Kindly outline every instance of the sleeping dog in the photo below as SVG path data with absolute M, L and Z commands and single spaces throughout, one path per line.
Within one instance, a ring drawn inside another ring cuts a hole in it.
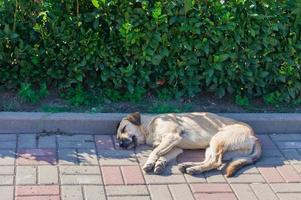
M 117 128 L 117 137 L 120 147 L 127 149 L 133 148 L 141 144 L 147 144 L 154 147 L 143 167 L 144 172 L 148 172 L 152 171 L 157 174 L 163 173 L 162 172 L 169 161 L 174 159 L 186 149 L 206 149 L 204 162 L 186 162 L 179 165 L 179 170 L 184 173 L 193 174 L 198 174 L 210 170 L 218 168 L 222 165 L 224 161 L 229 161 L 226 170 L 226 176 L 230 178 L 237 170 L 245 165 L 253 163 L 261 157 L 261 146 L 259 140 L 250 126 L 242 122 L 219 116 L 215 114 L 199 112 L 179 114 L 163 114 L 155 116 L 141 115 L 137 112 L 124 117 Z

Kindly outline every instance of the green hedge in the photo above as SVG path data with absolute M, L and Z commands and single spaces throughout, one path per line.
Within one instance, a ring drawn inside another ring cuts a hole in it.
M 23 89 L 29 86 L 35 89 L 42 87 L 55 88 L 71 97 L 80 94 L 83 99 L 88 93 L 97 91 L 113 100 L 127 99 L 138 100 L 144 97 L 146 93 L 156 94 L 159 98 L 184 97 L 191 97 L 207 92 L 213 92 L 222 97 L 227 94 L 232 94 L 239 98 L 263 97 L 268 102 L 288 102 L 300 98 L 301 88 L 301 35 L 301 4 L 299 0 L 244 0 L 226 1 L 224 4 L 217 0 L 192 0 L 157 1 L 147 0 L 68 0 L 0 0 L 0 85 L 9 89 Z

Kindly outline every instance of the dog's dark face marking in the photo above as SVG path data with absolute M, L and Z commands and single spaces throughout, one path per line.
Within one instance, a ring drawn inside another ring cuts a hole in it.
M 123 118 L 119 124 L 117 126 L 117 140 L 119 144 L 119 146 L 125 149 L 128 149 L 136 147 L 139 143 L 139 141 L 143 141 L 144 139 L 145 138 L 141 138 L 141 134 L 139 128 L 139 127 L 141 124 L 141 120 L 140 113 L 136 112 L 136 113 L 129 114 L 127 117 Z

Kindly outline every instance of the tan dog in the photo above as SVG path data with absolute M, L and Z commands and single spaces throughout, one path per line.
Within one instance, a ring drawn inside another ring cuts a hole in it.
M 197 174 L 206 171 L 218 168 L 222 165 L 222 161 L 230 161 L 226 169 L 226 176 L 231 176 L 240 168 L 245 165 L 250 164 L 259 159 L 261 152 L 261 146 L 259 141 L 251 127 L 244 123 L 210 113 L 196 113 L 174 114 L 164 114 L 153 117 L 145 115 L 141 116 L 138 112 L 129 115 L 122 119 L 117 129 L 117 137 L 120 147 L 129 149 L 141 144 L 147 144 L 155 147 L 149 156 L 143 168 L 145 172 L 155 171 L 154 173 L 160 174 L 168 162 L 176 157 L 183 152 L 183 149 L 206 149 L 205 160 L 197 163 L 189 162 L 183 163 L 179 165 L 179 170 L 184 173 L 193 174 Z

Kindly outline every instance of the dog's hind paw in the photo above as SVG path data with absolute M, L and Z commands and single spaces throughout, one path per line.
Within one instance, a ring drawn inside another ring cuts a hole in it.
M 186 173 L 192 175 L 197 175 L 202 173 L 203 172 L 199 169 L 195 167 L 188 167 L 190 168 L 186 168 Z
M 183 173 L 186 173 L 186 170 L 187 166 L 183 164 L 179 164 L 178 167 L 179 171 Z
M 191 162 L 183 162 L 185 163 L 178 164 L 178 168 L 180 172 L 185 173 L 186 173 L 186 169 L 193 166 L 195 164 Z
M 147 163 L 143 166 L 143 170 L 146 172 L 151 172 L 154 167 L 154 164 L 152 163 Z

